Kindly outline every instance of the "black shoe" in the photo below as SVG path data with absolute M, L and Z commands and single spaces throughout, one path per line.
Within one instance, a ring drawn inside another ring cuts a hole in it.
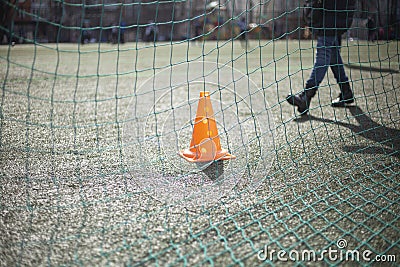
M 302 114 L 306 114 L 308 112 L 311 99 L 311 97 L 307 97 L 305 93 L 303 91 L 302 93 L 295 95 L 288 95 L 286 99 L 289 104 L 293 105 L 298 107 L 298 112 Z
M 343 97 L 343 96 L 341 93 L 336 99 L 332 101 L 331 106 L 334 107 L 344 107 L 347 105 L 345 104 L 350 104 L 354 102 L 354 100 L 353 95 L 352 95 L 348 97 Z
M 343 107 L 347 104 L 350 104 L 354 102 L 354 96 L 349 83 L 345 83 L 340 86 L 341 91 L 340 95 L 336 99 L 332 101 L 331 106 L 334 107 Z

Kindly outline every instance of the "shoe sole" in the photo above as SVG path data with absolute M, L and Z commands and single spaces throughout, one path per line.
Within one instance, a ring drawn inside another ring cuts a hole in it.
M 350 99 L 346 100 L 342 100 L 337 102 L 331 103 L 331 106 L 334 107 L 344 107 L 348 104 L 354 103 L 354 99 Z

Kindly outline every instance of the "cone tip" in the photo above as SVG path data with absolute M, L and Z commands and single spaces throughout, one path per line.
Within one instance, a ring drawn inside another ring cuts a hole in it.
M 201 91 L 200 93 L 200 97 L 206 97 L 210 95 L 210 92 L 208 91 Z

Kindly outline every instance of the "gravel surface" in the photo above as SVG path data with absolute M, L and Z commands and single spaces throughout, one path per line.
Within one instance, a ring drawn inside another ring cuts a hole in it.
M 323 249 L 337 249 L 340 241 L 346 240 L 345 250 L 372 251 L 373 256 L 380 254 L 400 256 L 400 193 L 400 107 L 398 42 L 378 43 L 350 42 L 341 49 L 356 97 L 355 105 L 345 108 L 330 108 L 330 102 L 340 91 L 331 73 L 325 79 L 311 105 L 309 116 L 300 116 L 285 100 L 287 94 L 299 92 L 313 65 L 312 41 L 264 41 L 250 43 L 246 52 L 238 42 L 207 42 L 203 45 L 157 43 L 156 47 L 128 43 L 121 46 L 91 44 L 83 46 L 67 44 L 35 46 L 21 45 L 0 47 L 1 77 L 0 178 L 0 266 L 81 265 L 88 266 L 111 265 L 236 265 L 254 266 L 271 263 L 258 258 L 260 250 L 316 251 L 319 256 Z M 209 90 L 222 146 L 238 158 L 232 160 L 208 164 L 189 163 L 178 156 L 178 151 L 189 147 L 199 95 L 202 90 Z M 274 265 L 285 265 L 274 254 Z M 323 261 L 332 263 L 326 256 Z

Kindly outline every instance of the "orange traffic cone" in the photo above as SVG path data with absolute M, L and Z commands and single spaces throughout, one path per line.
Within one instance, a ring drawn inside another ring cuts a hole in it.
M 180 156 L 190 162 L 208 162 L 220 160 L 227 160 L 237 158 L 233 155 L 229 154 L 227 150 L 221 148 L 220 139 L 218 134 L 217 125 L 215 120 L 209 92 L 207 91 L 201 91 L 194 126 L 190 148 L 179 152 Z

